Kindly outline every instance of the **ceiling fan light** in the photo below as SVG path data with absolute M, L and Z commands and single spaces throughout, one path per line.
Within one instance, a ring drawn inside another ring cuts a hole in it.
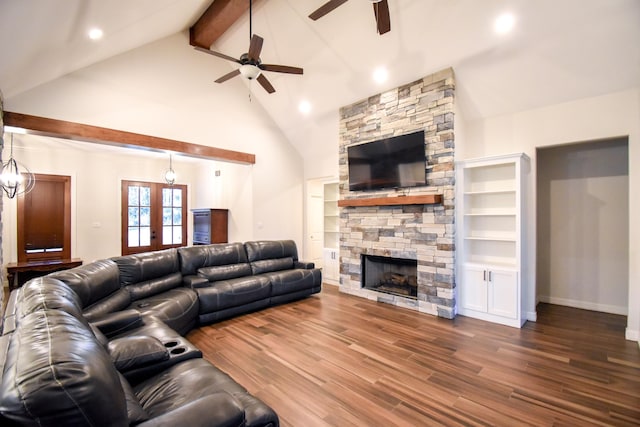
M 245 64 L 241 66 L 240 67 L 240 72 L 243 77 L 249 80 L 252 80 L 256 78 L 260 75 L 261 71 L 257 66 L 250 64 Z

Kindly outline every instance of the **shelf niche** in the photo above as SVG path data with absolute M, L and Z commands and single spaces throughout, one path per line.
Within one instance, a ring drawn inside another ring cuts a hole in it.
M 338 207 L 357 207 L 380 206 L 416 205 L 433 204 L 440 204 L 442 201 L 442 194 L 430 194 L 428 195 L 402 196 L 388 197 L 363 198 L 338 200 Z

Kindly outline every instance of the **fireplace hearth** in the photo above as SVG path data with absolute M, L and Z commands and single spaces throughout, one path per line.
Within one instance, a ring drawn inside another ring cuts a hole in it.
M 413 298 L 417 298 L 417 261 L 409 259 L 368 255 L 363 254 L 361 262 L 362 270 L 362 287 L 366 289 Z

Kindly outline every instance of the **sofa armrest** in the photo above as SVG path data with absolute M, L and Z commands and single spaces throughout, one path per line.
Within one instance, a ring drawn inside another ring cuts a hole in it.
M 183 276 L 183 285 L 192 289 L 200 288 L 209 286 L 209 280 L 203 277 L 195 275 L 191 275 L 187 276 Z
M 312 262 L 299 261 L 295 261 L 294 264 L 294 268 L 299 269 L 311 269 L 315 268 L 315 264 Z
M 146 421 L 137 425 L 140 427 L 145 427 L 175 425 L 181 425 L 193 427 L 239 426 L 244 425 L 245 421 L 245 413 L 235 398 L 226 392 L 219 392 L 214 394 L 202 397 L 152 419 Z
M 109 338 L 125 331 L 141 326 L 143 323 L 141 315 L 137 310 L 131 309 L 110 313 L 98 319 L 90 322 L 96 327 L 106 336 Z

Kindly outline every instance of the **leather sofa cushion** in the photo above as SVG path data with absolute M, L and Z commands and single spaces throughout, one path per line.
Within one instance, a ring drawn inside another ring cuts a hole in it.
M 252 270 L 250 264 L 246 263 L 241 263 L 239 264 L 233 264 L 227 265 L 206 267 L 198 269 L 198 275 L 205 278 L 211 282 L 223 280 L 227 280 L 250 275 L 252 274 Z
M 225 281 L 212 282 L 210 286 L 196 289 L 199 299 L 200 305 L 199 314 L 205 314 L 221 310 L 226 308 L 245 305 L 252 302 L 269 298 L 271 294 L 271 284 L 268 277 L 264 276 L 249 276 Z
M 249 262 L 253 263 L 260 260 L 271 259 L 286 258 L 291 257 L 294 261 L 298 261 L 298 257 L 296 245 L 293 240 L 279 240 L 277 241 L 261 241 L 247 242 L 244 244 Z
M 119 379 L 124 393 L 126 404 L 128 420 L 129 420 L 129 425 L 136 425 L 140 423 L 149 419 L 149 415 L 145 412 L 137 398 L 134 393 L 129 383 L 122 374 L 118 373 Z
M 58 279 L 66 283 L 80 298 L 83 308 L 87 307 L 96 302 L 106 297 L 120 289 L 120 283 L 118 266 L 111 260 L 100 260 L 71 269 L 52 273 L 47 276 Z
M 184 276 L 196 275 L 199 269 L 207 267 L 239 264 L 248 262 L 247 255 L 244 246 L 240 243 L 229 243 L 225 244 L 200 245 L 196 246 L 178 248 L 178 252 L 180 260 L 181 271 Z
M 198 296 L 194 290 L 188 288 L 178 287 L 153 296 L 135 301 L 128 307 L 138 310 L 143 316 L 152 315 L 161 320 L 169 326 L 181 334 L 185 334 L 194 326 L 199 310 L 199 305 Z
M 46 277 L 41 277 L 29 281 L 22 287 L 15 303 L 15 307 L 18 311 L 16 314 L 18 320 L 26 315 L 40 310 L 49 309 L 55 309 L 64 311 L 85 322 L 82 314 L 80 298 L 69 286 L 59 280 Z
M 228 393 L 244 411 L 246 427 L 271 425 L 278 426 L 278 418 L 274 411 L 262 402 L 247 392 L 244 388 L 223 372 L 203 359 L 192 359 L 173 366 L 159 374 L 144 381 L 133 387 L 134 392 L 139 400 L 144 410 L 153 418 L 168 414 L 182 406 L 203 398 L 207 398 L 222 392 Z M 216 406 L 208 405 L 204 408 L 199 408 L 198 415 L 195 419 L 207 417 L 209 413 L 216 418 L 220 417 L 216 412 Z M 165 419 L 166 425 L 187 425 L 180 419 Z
M 225 392 L 218 392 L 197 399 L 138 425 L 140 427 L 162 427 L 179 425 L 180 426 L 219 427 L 246 427 L 245 414 L 238 401 Z M 271 424 L 270 427 L 278 427 Z
M 111 258 L 117 264 L 120 274 L 120 281 L 123 286 L 135 284 L 153 279 L 164 277 L 180 271 L 178 255 L 176 248 L 164 250 L 156 251 Z
M 126 289 L 120 289 L 101 300 L 96 302 L 85 309 L 83 314 L 88 321 L 93 321 L 111 313 L 123 310 L 131 304 L 131 297 L 129 291 Z
M 106 337 L 112 338 L 122 333 L 136 328 L 142 325 L 143 321 L 142 317 L 138 311 L 134 309 L 129 309 L 116 312 L 110 313 L 95 320 L 89 323 L 93 330 L 98 329 Z M 96 335 L 99 340 L 102 341 L 102 339 Z
M 152 296 L 182 285 L 182 276 L 179 272 L 175 272 L 162 277 L 157 278 L 134 284 L 129 285 L 125 288 L 130 292 L 132 302 L 140 299 Z
M 55 310 L 41 310 L 24 316 L 10 338 L 0 397 L 0 412 L 7 418 L 24 425 L 35 425 L 35 419 L 41 426 L 66 425 L 129 425 L 124 393 L 117 372 L 107 351 L 96 339 L 90 329 L 79 320 L 66 312 Z
M 287 270 L 292 269 L 294 265 L 294 260 L 290 257 L 283 258 L 261 260 L 258 260 L 251 263 L 252 271 L 254 275 L 266 273 L 276 271 Z
M 265 275 L 270 279 L 272 286 L 272 295 L 275 296 L 297 292 L 303 290 L 312 289 L 317 286 L 320 286 L 321 278 L 319 269 L 308 270 L 304 269 L 297 269 L 295 270 L 291 270 L 268 273 Z
M 166 346 L 156 338 L 148 336 L 130 336 L 111 340 L 107 347 L 116 367 L 120 372 L 124 372 L 154 363 L 170 359 L 169 352 Z

